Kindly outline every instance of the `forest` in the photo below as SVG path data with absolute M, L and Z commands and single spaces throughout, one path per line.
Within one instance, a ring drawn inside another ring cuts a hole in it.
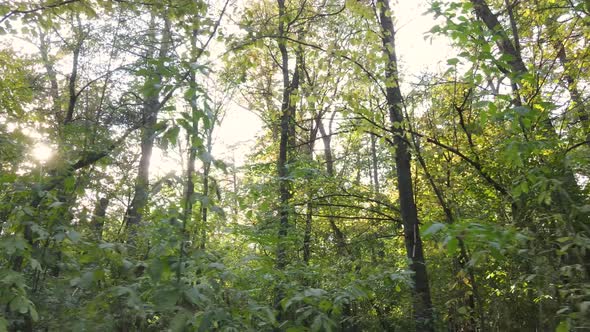
M 0 331 L 490 331 L 590 331 L 590 0 L 0 0 Z M 401 41 L 412 33 L 414 41 L 437 46 L 405 56 L 411 47 Z M 442 58 L 434 67 L 424 61 L 428 55 Z M 431 23 L 408 27 L 413 19 Z M 410 15 L 402 5 L 420 9 Z

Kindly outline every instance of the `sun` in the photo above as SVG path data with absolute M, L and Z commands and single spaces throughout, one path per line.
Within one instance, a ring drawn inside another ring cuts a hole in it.
M 34 147 L 32 151 L 33 158 L 41 162 L 46 162 L 53 156 L 54 152 L 52 148 L 48 145 L 44 143 L 37 143 Z

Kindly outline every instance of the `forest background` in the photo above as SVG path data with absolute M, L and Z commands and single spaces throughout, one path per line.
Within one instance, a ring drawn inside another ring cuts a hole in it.
M 0 3 L 0 331 L 561 331 L 590 330 L 589 230 L 590 112 L 588 103 L 590 7 L 589 0 L 459 0 L 391 3 L 387 0 L 255 0 L 251 1 L 153 0 L 19 0 Z

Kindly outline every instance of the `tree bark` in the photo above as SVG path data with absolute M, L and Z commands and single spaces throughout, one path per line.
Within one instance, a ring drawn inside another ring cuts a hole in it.
M 313 211 L 314 207 L 312 202 L 313 196 L 313 192 L 311 188 L 311 180 L 308 176 L 306 180 L 307 191 L 306 196 L 307 194 L 306 214 L 303 243 L 303 259 L 305 264 L 308 264 L 311 257 L 311 239 L 313 215 Z M 308 162 L 313 162 L 314 158 L 314 149 L 318 131 L 318 122 L 321 122 L 322 111 L 315 116 L 315 119 L 310 120 L 309 134 L 306 152 Z M 309 109 L 315 109 L 315 105 L 312 103 Z
M 414 199 L 412 179 L 410 154 L 403 126 L 404 119 L 402 110 L 403 102 L 398 80 L 397 61 L 395 50 L 395 33 L 388 0 L 378 0 L 377 4 L 382 32 L 383 51 L 388 59 L 385 70 L 386 88 L 386 98 L 392 125 L 391 129 L 394 134 L 395 154 L 400 210 L 404 228 L 404 238 L 407 256 L 410 261 L 410 269 L 413 273 L 412 277 L 414 284 L 413 290 L 414 294 L 413 304 L 416 327 L 417 331 L 434 331 L 432 306 L 428 279 L 421 237 L 419 231 L 419 224 L 416 205 Z
M 209 181 L 209 177 L 211 165 L 211 161 L 205 161 L 203 167 L 203 177 L 202 181 L 203 189 L 203 197 L 206 198 L 206 201 L 201 203 L 201 225 L 200 232 L 201 230 L 200 238 L 200 248 L 205 250 L 207 238 L 208 210 L 208 204 L 210 204 L 208 199 L 209 195 L 210 188 Z M 210 131 L 207 138 L 207 152 L 211 155 L 212 146 L 211 141 L 212 137 L 212 132 Z
M 495 14 L 494 15 L 485 1 L 486 0 L 470 0 L 474 7 L 476 13 L 490 31 L 496 33 L 499 37 L 496 42 L 501 53 L 510 56 L 508 63 L 511 67 L 507 69 L 514 75 L 519 76 L 527 72 L 526 67 L 523 61 L 520 53 L 516 46 L 511 41 L 508 35 L 502 27 Z
M 372 167 L 373 187 L 375 195 L 379 195 L 380 193 L 380 186 L 378 170 L 378 162 L 376 144 L 376 140 L 377 140 L 375 135 L 371 134 L 370 136 L 371 144 L 371 155 Z
M 162 81 L 162 74 L 156 73 L 145 83 L 155 85 L 152 87 L 146 87 L 148 92 L 144 94 L 143 113 L 143 121 L 144 125 L 141 136 L 141 155 L 134 190 L 134 196 L 125 216 L 125 224 L 129 231 L 129 242 L 133 244 L 136 231 L 136 229 L 141 222 L 143 214 L 149 198 L 149 174 L 151 158 L 156 131 L 156 126 L 158 114 L 161 107 L 160 96 L 161 88 L 154 87 Z M 156 59 L 163 59 L 167 56 L 170 46 L 170 34 L 171 24 L 168 18 L 164 18 L 165 23 L 162 32 L 163 33 Z M 149 49 L 147 59 L 151 58 L 155 51 Z M 151 39 L 156 39 L 152 34 Z
M 334 160 L 332 151 L 331 146 L 331 132 L 326 131 L 322 121 L 320 119 L 317 123 L 319 131 L 321 135 L 324 147 L 324 154 L 326 162 L 326 169 L 327 175 L 330 179 L 334 178 Z M 334 217 L 329 216 L 328 221 L 334 237 L 339 254 L 347 254 L 346 245 L 346 238 L 344 234 L 340 229 L 336 223 Z M 330 203 L 328 198 L 328 204 Z
M 64 121 L 64 125 L 67 125 L 73 121 L 73 119 L 75 108 L 79 94 L 76 90 L 76 84 L 78 75 L 79 59 L 84 39 L 82 28 L 81 20 L 79 15 L 77 15 L 78 29 L 77 34 L 79 39 L 77 40 L 73 51 L 72 64 L 72 69 L 71 74 L 69 78 L 68 87 L 69 98 L 68 107 Z
M 135 183 L 134 190 L 134 195 L 126 214 L 126 219 L 125 223 L 129 230 L 130 237 L 134 237 L 136 233 L 136 227 L 140 224 L 149 196 L 149 170 L 155 135 L 155 126 L 157 119 L 157 100 L 149 100 L 144 105 L 143 110 L 146 117 L 145 126 L 142 130 L 141 137 L 141 155 L 138 167 L 138 172 Z
M 106 211 L 109 203 L 109 199 L 103 197 L 98 200 L 95 206 L 93 214 L 91 221 L 92 228 L 94 232 L 95 236 L 98 241 L 102 240 L 103 235 L 104 223 L 104 219 L 106 215 Z
M 282 269 L 286 266 L 287 262 L 285 241 L 288 233 L 289 223 L 289 206 L 290 192 L 288 180 L 288 154 L 291 130 L 292 117 L 295 109 L 295 105 L 291 100 L 292 93 L 299 89 L 299 67 L 296 63 L 292 79 L 290 78 L 289 69 L 289 57 L 286 40 L 286 34 L 284 18 L 286 14 L 285 0 L 277 0 L 279 13 L 278 33 L 279 37 L 277 41 L 281 57 L 281 67 L 283 86 L 283 92 L 281 105 L 279 150 L 279 154 L 277 162 L 277 168 L 279 187 L 279 220 L 278 241 L 276 259 L 276 264 L 277 268 Z

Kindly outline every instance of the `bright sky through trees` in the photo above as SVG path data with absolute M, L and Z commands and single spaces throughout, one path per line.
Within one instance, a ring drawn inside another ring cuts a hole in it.
M 459 332 L 494 331 L 586 331 L 590 326 L 590 135 L 590 2 L 586 0 L 123 0 L 0 0 L 0 331 L 269 331 L 354 332 L 358 331 Z
M 398 33 L 398 46 L 400 58 L 400 65 L 403 70 L 405 80 L 403 87 L 405 91 L 409 91 L 409 83 L 417 83 L 423 73 L 436 72 L 446 68 L 446 59 L 450 58 L 453 52 L 449 44 L 449 40 L 440 36 L 427 37 L 427 33 L 437 23 L 432 15 L 424 15 L 428 8 L 428 0 L 413 0 L 411 1 L 395 1 L 393 5 Z M 216 135 L 215 150 L 230 163 L 234 157 L 238 165 L 243 165 L 246 156 L 252 148 L 256 138 L 262 131 L 263 122 L 254 114 L 239 104 L 242 100 L 236 100 L 236 104 L 230 104 L 223 122 Z M 162 169 L 166 171 L 174 170 L 173 162 L 166 161 Z

